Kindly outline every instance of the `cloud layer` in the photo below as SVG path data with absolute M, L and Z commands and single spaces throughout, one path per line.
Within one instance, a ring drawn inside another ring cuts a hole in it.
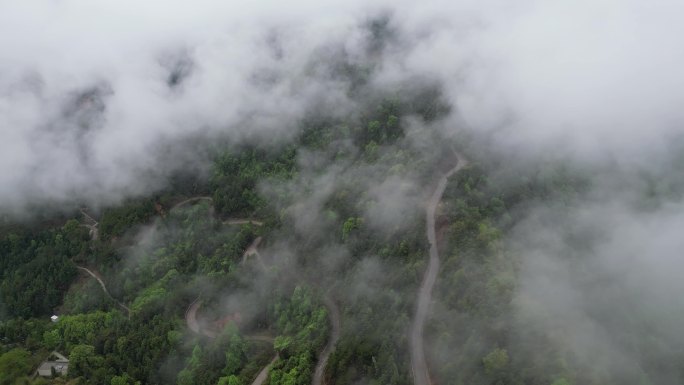
M 684 52 L 681 47 L 683 3 L 672 1 L 601 0 L 549 1 L 378 1 L 372 7 L 359 0 L 322 3 L 309 1 L 279 2 L 267 1 L 246 5 L 229 2 L 43 0 L 32 2 L 0 2 L 0 208 L 0 212 L 15 214 L 34 204 L 109 204 L 163 187 L 166 177 L 176 169 L 207 167 L 206 141 L 218 137 L 229 142 L 284 142 L 296 135 L 300 119 L 318 108 L 340 116 L 353 115 L 364 98 L 350 91 L 354 84 L 338 74 L 336 63 L 371 66 L 369 88 L 400 84 L 407 79 L 424 78 L 439 83 L 454 112 L 443 127 L 449 131 L 465 122 L 473 134 L 491 137 L 499 150 L 521 154 L 551 154 L 586 164 L 617 164 L 619 170 L 661 171 L 669 165 L 670 143 L 681 136 L 684 117 Z M 604 329 L 630 332 L 626 325 L 596 309 L 618 303 L 655 316 L 652 321 L 664 338 L 681 347 L 675 325 L 683 305 L 665 300 L 682 289 L 674 272 L 682 271 L 679 235 L 682 199 L 674 198 L 665 206 L 646 212 L 633 206 L 633 197 L 610 194 L 616 186 L 639 189 L 637 185 L 596 185 L 595 199 L 559 222 L 556 210 L 532 211 L 513 236 L 524 254 L 520 287 L 521 309 L 533 316 L 529 303 L 541 307 L 540 318 L 566 319 L 567 340 L 560 341 L 580 353 L 594 351 L 615 353 L 623 350 Z M 376 227 L 387 228 L 400 217 L 390 215 L 419 197 L 414 185 L 402 179 L 383 179 L 369 192 L 388 198 L 369 208 Z M 564 258 L 575 246 L 562 242 L 568 228 L 595 229 L 598 238 L 585 268 L 592 273 L 580 278 Z M 291 207 L 292 211 L 320 208 L 331 173 L 318 178 L 322 199 Z M 367 23 L 380 15 L 388 22 L 377 37 Z M 317 227 L 318 214 L 298 223 L 300 230 Z M 597 282 L 605 297 L 595 297 L 591 282 Z M 631 356 L 611 363 L 620 366 L 633 360 Z M 606 276 L 618 283 L 604 286 Z
M 340 115 L 354 109 L 345 80 L 335 77 L 330 64 L 340 58 L 350 63 L 371 61 L 375 66 L 371 83 L 379 86 L 417 75 L 437 78 L 460 115 L 475 131 L 497 131 L 501 142 L 528 152 L 550 147 L 584 157 L 623 154 L 643 158 L 677 132 L 683 116 L 679 106 L 684 98 L 683 54 L 679 48 L 681 27 L 676 17 L 684 6 L 660 0 L 645 7 L 642 2 L 585 1 L 561 3 L 488 1 L 379 2 L 372 8 L 359 1 L 322 4 L 298 0 L 285 6 L 269 1 L 247 6 L 205 0 L 200 2 L 52 1 L 0 4 L 0 125 L 4 139 L 1 144 L 0 205 L 5 211 L 44 199 L 58 203 L 78 199 L 93 203 L 114 201 L 158 187 L 171 169 L 203 159 L 202 154 L 183 154 L 177 162 L 161 161 L 160 148 L 192 138 L 224 135 L 235 141 L 288 138 L 296 131 L 297 121 L 314 106 L 334 105 Z M 359 27 L 381 13 L 389 16 L 393 44 L 373 56 L 368 30 Z

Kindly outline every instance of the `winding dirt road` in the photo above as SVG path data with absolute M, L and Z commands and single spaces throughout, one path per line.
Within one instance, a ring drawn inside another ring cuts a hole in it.
M 88 226 L 97 226 L 98 224 L 98 222 L 91 216 L 86 212 L 84 208 L 83 208 L 81 209 L 80 210 L 81 214 L 83 215 L 86 222 L 89 222 Z
M 185 313 L 185 318 L 188 328 L 197 334 L 205 335 L 210 338 L 215 338 L 219 335 L 215 331 L 209 330 L 201 327 L 197 319 L 197 313 L 202 303 L 199 296 L 190 304 Z M 258 251 L 258 247 L 263 238 L 257 236 L 243 253 L 242 262 L 244 264 L 249 256 L 255 255 L 261 267 L 266 271 L 266 267 Z M 278 358 L 277 352 L 272 360 L 260 371 L 254 380 L 251 385 L 261 385 L 267 380 L 271 368 Z M 249 224 L 262 226 L 263 222 L 251 219 L 230 219 L 223 222 L 224 225 L 244 225 Z M 245 340 L 259 341 L 273 344 L 273 337 L 265 335 L 252 335 L 250 336 L 245 336 Z M 197 197 L 181 202 L 172 208 L 176 208 L 189 202 L 207 198 L 209 197 Z
M 220 333 L 215 329 L 210 329 L 201 326 L 197 318 L 197 313 L 202 303 L 199 297 L 193 301 L 186 311 L 185 316 L 186 324 L 189 329 L 195 333 L 213 339 L 218 337 Z M 254 334 L 243 336 L 243 338 L 248 341 L 257 341 L 272 344 L 274 340 L 273 336 L 266 334 Z
M 81 270 L 89 274 L 89 275 L 97 280 L 105 294 L 127 312 L 129 318 L 130 318 L 131 310 L 127 306 L 120 302 L 115 299 L 109 292 L 104 282 L 99 275 L 87 268 L 79 266 L 77 266 L 77 269 Z
M 258 251 L 258 247 L 262 240 L 262 237 L 256 237 L 248 247 L 243 254 L 242 260 L 242 264 L 246 263 L 247 258 L 253 255 L 256 257 L 259 264 L 264 271 L 268 269 L 267 268 L 261 257 L 260 253 Z
M 229 219 L 223 222 L 224 225 L 236 225 L 251 224 L 259 226 L 263 226 L 263 222 L 261 221 L 250 219 Z
M 199 295 L 190 305 L 186 311 L 185 316 L 186 324 L 190 330 L 197 334 L 202 334 L 200 328 L 199 324 L 197 320 L 196 314 L 201 304 Z
M 331 299 L 329 295 L 325 295 L 324 301 L 329 313 L 332 326 L 331 335 L 329 341 L 324 349 L 320 354 L 313 378 L 312 385 L 323 385 L 323 376 L 330 356 L 341 334 L 341 323 L 339 310 L 335 302 Z M 185 318 L 188 328 L 197 334 L 205 335 L 210 338 L 215 338 L 218 334 L 212 331 L 202 328 L 197 319 L 197 313 L 201 305 L 200 296 L 190 304 L 185 313 Z M 242 264 L 246 262 L 247 258 L 253 255 L 257 258 L 258 262 L 263 270 L 268 270 L 258 250 L 262 237 L 257 237 L 253 241 L 243 253 Z M 265 367 L 261 371 L 251 385 L 261 385 L 268 378 L 268 374 L 273 363 L 279 358 L 277 354 L 270 363 Z M 244 225 L 248 224 L 262 226 L 263 222 L 259 220 L 235 218 L 223 221 L 223 225 Z M 173 206 L 171 210 L 175 209 L 189 203 L 201 200 L 213 201 L 211 197 L 194 197 L 185 200 Z M 268 342 L 273 342 L 272 337 L 256 336 L 246 336 L 246 339 L 250 339 Z
M 193 331 L 194 333 L 203 335 L 212 339 L 217 337 L 219 333 L 201 327 L 197 319 L 197 312 L 202 302 L 198 296 L 191 304 L 186 311 L 185 316 L 186 323 L 189 329 Z M 260 371 L 252 383 L 252 385 L 262 385 L 267 380 L 270 369 L 279 357 L 277 353 L 272 360 Z M 255 334 L 256 335 L 244 336 L 245 340 L 254 341 L 258 341 L 273 344 L 274 340 L 272 336 Z
M 185 314 L 185 318 L 188 328 L 197 334 L 201 334 L 211 338 L 216 338 L 216 333 L 201 328 L 197 319 L 197 312 L 201 304 L 200 295 L 187 307 Z M 242 262 L 243 264 L 250 255 L 255 255 L 262 267 L 265 271 L 266 267 L 258 252 L 258 247 L 263 237 L 256 237 L 244 252 L 242 258 Z M 252 224 L 260 226 L 263 225 L 263 222 L 251 219 L 239 219 L 231 219 L 223 222 L 224 225 L 237 225 Z M 212 200 L 208 197 L 196 197 L 185 200 L 174 206 L 172 209 L 179 207 L 181 205 L 194 201 L 207 199 Z
M 242 263 L 244 263 L 248 257 L 254 255 L 263 269 L 266 270 L 266 267 L 259 253 L 257 248 L 263 237 L 257 237 L 249 246 L 243 254 L 243 258 Z M 246 225 L 248 224 L 262 227 L 265 222 L 249 218 L 231 218 L 233 219 L 228 219 L 222 222 L 223 225 Z M 208 196 L 200 196 L 196 197 L 192 197 L 178 203 L 171 208 L 170 211 L 191 203 L 204 200 L 213 203 L 213 198 Z
M 265 382 L 267 378 L 271 368 L 276 361 L 279 357 L 277 353 L 266 367 L 264 367 L 259 373 L 255 379 L 252 383 L 252 385 L 261 385 Z
M 340 337 L 341 323 L 339 310 L 336 304 L 329 295 L 325 295 L 324 301 L 329 313 L 332 326 L 331 335 L 329 340 L 326 346 L 319 356 L 318 363 L 315 369 L 312 385 L 323 385 L 323 375 L 329 358 L 334 349 L 336 344 Z
M 423 333 L 426 319 L 429 311 L 429 307 L 432 300 L 432 292 L 437 276 L 439 268 L 439 255 L 437 246 L 435 226 L 435 213 L 440 202 L 446 186 L 448 178 L 453 174 L 459 171 L 469 163 L 466 159 L 457 153 L 457 165 L 442 175 L 428 203 L 426 211 L 427 225 L 427 235 L 430 245 L 430 253 L 429 263 L 419 290 L 417 305 L 410 336 L 410 348 L 412 372 L 414 379 L 414 385 L 432 385 L 425 356 Z
M 197 319 L 197 313 L 202 303 L 199 296 L 189 305 L 185 313 L 185 320 L 189 329 L 195 333 L 204 335 L 210 338 L 216 338 L 219 333 L 202 328 Z M 85 272 L 97 280 L 105 294 L 125 310 L 130 318 L 131 312 L 128 307 L 114 298 L 109 292 L 103 280 L 93 271 L 85 267 L 77 266 L 78 269 Z M 266 271 L 266 267 L 258 251 L 258 247 L 263 237 L 256 237 L 244 252 L 242 262 L 244 263 L 249 256 L 255 255 L 261 267 Z M 81 211 L 86 223 L 82 225 L 89 228 L 92 239 L 96 241 L 98 234 L 98 227 L 99 223 L 82 209 Z M 252 383 L 252 385 L 261 385 L 267 380 L 270 369 L 279 357 L 277 353 L 270 362 L 259 373 Z M 221 222 L 225 225 L 244 225 L 249 224 L 259 226 L 263 225 L 262 221 L 251 219 L 234 218 Z M 213 202 L 213 198 L 206 196 L 200 196 L 187 199 L 174 205 L 170 210 L 174 210 L 187 204 L 203 200 Z M 248 340 L 273 343 L 273 337 L 265 335 L 244 336 Z M 333 335 L 338 336 L 331 339 L 330 345 L 334 345 L 339 337 L 339 315 L 337 315 L 337 321 L 333 323 Z M 330 354 L 329 351 L 325 356 L 325 362 Z M 337 325 L 337 333 L 335 334 L 335 325 Z
M 92 217 L 82 208 L 80 211 L 82 214 L 86 223 L 80 225 L 89 229 L 89 234 L 92 240 L 97 240 L 99 235 L 99 232 L 98 227 L 99 223 Z
M 312 385 L 323 385 L 323 377 L 328 360 L 340 337 L 341 331 L 341 319 L 338 307 L 329 295 L 324 296 L 324 302 L 328 310 L 332 327 L 330 338 L 326 346 L 319 356 L 317 365 L 313 376 Z M 202 303 L 199 295 L 189 306 L 185 313 L 185 319 L 187 327 L 195 333 L 206 336 L 210 338 L 216 338 L 218 334 L 215 331 L 202 328 L 197 318 L 197 313 Z M 258 246 L 261 241 L 261 237 L 257 237 L 243 253 L 243 264 L 249 256 L 255 255 L 263 269 L 267 269 L 258 251 Z M 262 385 L 268 377 L 270 369 L 278 358 L 277 354 L 268 365 L 263 368 L 252 383 L 252 385 Z M 267 342 L 273 343 L 273 338 L 269 336 L 259 335 L 244 336 L 248 340 Z M 261 225 L 262 223 L 258 221 L 238 219 L 225 224 L 245 224 L 249 223 Z
M 202 200 L 206 200 L 212 202 L 214 202 L 212 198 L 208 196 L 201 196 L 197 197 L 192 197 L 178 203 L 172 207 L 169 211 L 176 209 L 189 203 L 190 203 Z

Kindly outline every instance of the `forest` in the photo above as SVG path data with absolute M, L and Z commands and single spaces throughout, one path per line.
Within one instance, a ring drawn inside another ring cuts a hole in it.
M 521 168 L 502 174 L 509 160 L 466 136 L 441 139 L 442 146 L 425 153 L 408 139 L 417 133 L 407 119 L 422 119 L 421 135 L 439 135 L 429 130 L 449 109 L 440 104 L 439 92 L 429 88 L 408 99 L 399 94 L 380 98 L 368 111 L 350 120 L 318 117 L 301 122 L 301 134 L 294 143 L 275 147 L 244 146 L 216 152 L 208 180 L 184 173 L 174 176 L 166 189 L 91 213 L 84 207 L 36 221 L 4 225 L 0 230 L 0 384 L 112 384 L 245 385 L 255 383 L 263 370 L 265 384 L 407 385 L 413 383 L 408 335 L 429 247 L 421 201 L 430 191 L 439 172 L 453 165 L 455 150 L 464 153 L 470 164 L 449 179 L 435 221 L 442 260 L 434 293 L 435 313 L 429 316 L 425 332 L 427 356 L 434 383 L 495 385 L 504 384 L 559 385 L 624 383 L 624 379 L 609 372 L 585 372 L 572 352 L 553 343 L 554 336 L 527 326 L 515 306 L 522 257 L 505 235 L 514 230 L 528 206 L 560 204 L 568 213 L 590 190 L 596 176 L 562 162 L 539 162 L 539 169 Z M 55 351 L 69 357 L 68 375 L 36 376 L 36 368 Z M 642 384 L 656 383 L 658 365 L 636 372 Z M 379 211 L 396 189 L 395 201 L 417 207 L 395 206 Z M 651 354 L 666 360 L 664 351 L 651 348 Z M 378 193 L 378 180 L 388 185 Z
M 433 162 L 400 142 L 405 136 L 401 116 L 417 115 L 428 121 L 435 119 L 435 102 L 384 98 L 364 115 L 349 121 L 317 118 L 302 123 L 302 133 L 295 144 L 277 148 L 244 147 L 217 152 L 208 181 L 178 174 L 168 188 L 152 196 L 136 198 L 97 213 L 81 208 L 46 222 L 9 225 L 2 229 L 2 275 L 0 337 L 3 367 L 1 383 L 166 384 L 247 384 L 274 358 L 266 384 L 310 384 L 321 352 L 331 336 L 328 302 L 340 308 L 344 327 L 323 375 L 327 383 L 350 383 L 367 376 L 383 383 L 408 383 L 403 331 L 409 321 L 411 291 L 419 271 L 425 242 L 422 238 L 420 214 L 406 217 L 409 225 L 390 235 L 375 236 L 367 225 L 372 221 L 364 207 L 376 203 L 367 196 L 370 186 L 357 184 L 360 172 L 387 173 L 400 176 L 419 173 Z M 300 230 L 293 204 L 317 193 L 310 186 L 320 176 L 344 163 L 348 170 L 340 174 L 334 190 L 320 202 L 323 231 Z M 395 270 L 371 292 L 352 298 L 341 293 L 371 253 L 377 255 L 383 263 L 399 262 Z M 52 350 L 69 357 L 68 375 L 51 379 L 33 376 L 38 364 L 49 357 Z M 332 247 L 348 249 L 350 256 L 335 270 L 322 271 L 321 263 Z M 187 323 L 189 308 L 199 300 L 198 319 L 201 330 L 193 332 Z M 299 158 L 316 153 L 317 161 L 304 169 Z M 264 236 L 257 252 L 249 256 L 245 251 Z M 386 314 L 398 314 L 399 319 L 387 318 Z M 49 320 L 52 314 L 60 316 L 56 322 Z M 439 95 L 427 90 L 428 98 Z M 397 287 L 382 293 L 384 287 Z
M 292 143 L 280 146 L 239 146 L 214 152 L 209 178 L 180 173 L 173 176 L 165 189 L 96 211 L 83 207 L 28 222 L 6 223 L 0 230 L 0 385 L 33 384 L 136 384 L 223 385 L 269 384 L 406 385 L 414 383 L 408 337 L 429 248 L 423 204 L 440 172 L 454 165 L 456 152 L 464 153 L 470 163 L 449 179 L 436 215 L 437 246 L 442 257 L 434 292 L 434 304 L 424 332 L 428 363 L 434 383 L 498 385 L 509 384 L 549 385 L 637 383 L 608 371 L 586 371 L 575 353 L 554 342 L 557 336 L 526 322 L 518 307 L 522 254 L 509 239 L 530 206 L 560 205 L 560 212 L 570 213 L 597 183 L 596 174 L 560 161 L 535 160 L 538 167 L 513 168 L 507 158 L 466 135 L 434 139 L 442 144 L 427 151 L 412 141 L 415 135 L 441 135 L 431 130 L 449 110 L 440 102 L 440 93 L 430 87 L 407 98 L 399 94 L 381 97 L 361 115 L 347 119 L 316 117 L 301 122 L 301 133 Z M 633 372 L 640 384 L 662 383 L 658 373 L 663 364 L 679 368 L 661 344 L 641 347 L 651 361 Z M 36 376 L 37 369 L 54 351 L 69 357 L 68 375 Z M 652 203 L 667 195 L 651 190 L 643 192 Z M 587 234 L 576 234 L 573 245 L 591 241 Z M 409 121 L 420 118 L 420 130 Z
M 683 2 L 403 1 L 274 2 L 41 0 L 0 3 L 0 385 L 684 385 L 684 255 L 684 114 Z

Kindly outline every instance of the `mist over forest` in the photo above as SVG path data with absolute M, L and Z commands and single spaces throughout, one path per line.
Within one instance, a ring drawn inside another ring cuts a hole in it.
M 684 71 L 682 4 L 672 1 L 430 1 L 263 2 L 169 1 L 40 0 L 33 2 L 0 2 L 0 280 L 0 385 L 34 384 L 323 385 L 537 385 L 684 384 L 684 280 L 684 237 Z

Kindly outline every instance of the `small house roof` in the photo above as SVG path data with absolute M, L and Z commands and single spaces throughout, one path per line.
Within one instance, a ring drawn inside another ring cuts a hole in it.
M 37 371 L 40 376 L 52 376 L 52 368 L 54 368 L 55 372 L 63 375 L 67 374 L 68 370 L 68 362 L 56 361 L 44 361 L 39 367 Z

